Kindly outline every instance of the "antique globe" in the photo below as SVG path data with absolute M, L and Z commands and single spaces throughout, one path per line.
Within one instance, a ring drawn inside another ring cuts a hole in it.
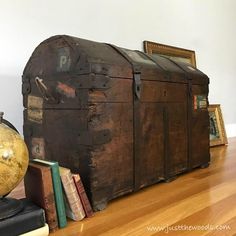
M 0 220 L 11 216 L 15 214 L 20 211 L 22 207 L 21 202 L 15 199 L 11 198 L 7 198 L 6 195 L 12 191 L 20 182 L 23 178 L 26 172 L 28 165 L 29 159 L 28 150 L 23 140 L 19 134 L 15 131 L 13 126 L 8 122 L 2 118 L 3 114 L 4 113 L 0 112 Z

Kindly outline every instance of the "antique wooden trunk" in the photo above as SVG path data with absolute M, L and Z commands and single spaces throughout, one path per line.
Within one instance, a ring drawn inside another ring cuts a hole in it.
M 95 210 L 100 210 L 104 208 L 108 201 L 117 197 L 140 189 L 163 180 L 170 180 L 179 174 L 200 166 L 208 166 L 209 160 L 209 121 L 207 108 L 208 104 L 208 86 L 209 80 L 206 75 L 189 65 L 175 62 L 160 56 L 152 57 L 142 52 L 125 49 L 103 43 L 99 43 L 68 36 L 54 36 L 41 43 L 34 51 L 24 70 L 22 91 L 24 103 L 24 132 L 25 140 L 29 148 L 31 158 L 38 158 L 58 161 L 61 165 L 69 168 L 74 172 L 79 172 L 87 191 L 89 197 Z

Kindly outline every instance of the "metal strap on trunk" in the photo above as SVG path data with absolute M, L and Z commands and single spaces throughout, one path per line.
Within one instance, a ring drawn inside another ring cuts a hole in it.
M 140 187 L 140 173 L 139 175 L 140 169 L 140 154 L 139 150 L 140 144 L 140 128 L 141 130 L 140 121 L 140 115 L 139 113 L 140 109 L 140 105 L 141 85 L 141 69 L 139 65 L 133 61 L 125 51 L 120 48 L 115 46 L 111 44 L 107 44 L 120 54 L 128 61 L 132 68 L 133 72 L 133 92 L 134 96 L 133 101 L 133 138 L 134 146 L 133 150 L 134 154 L 133 160 L 134 164 L 134 191 L 137 191 Z
M 151 56 L 146 53 L 136 50 L 135 51 L 139 53 L 140 53 L 153 62 L 154 62 L 155 66 L 156 64 L 157 66 L 158 67 L 164 71 L 166 71 L 161 65 L 157 63 L 158 62 L 151 57 Z
M 140 53 L 150 60 L 159 68 L 165 73 L 165 78 L 169 80 L 170 80 L 170 74 L 164 67 L 157 63 L 157 61 L 152 58 L 154 57 L 152 57 L 146 53 L 139 51 L 135 50 Z
M 125 51 L 120 48 L 116 46 L 111 44 L 106 44 L 108 45 L 114 49 L 120 54 L 129 62 L 131 66 L 133 71 L 134 81 L 134 92 L 136 96 L 136 98 L 140 99 L 141 89 L 141 69 L 139 65 L 133 61 Z
M 109 76 L 102 75 L 96 74 L 90 73 L 92 74 L 80 75 L 75 78 L 79 79 L 75 82 L 75 87 L 81 89 L 94 89 L 105 90 L 110 88 L 111 87 L 110 82 L 111 81 Z

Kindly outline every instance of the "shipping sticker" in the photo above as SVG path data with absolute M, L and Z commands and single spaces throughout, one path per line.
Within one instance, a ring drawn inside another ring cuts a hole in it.
M 65 72 L 69 71 L 71 63 L 70 53 L 70 49 L 68 47 L 64 47 L 62 48 L 58 48 L 57 51 L 57 72 Z
M 28 108 L 37 109 L 42 109 L 43 107 L 43 98 L 35 96 L 30 96 L 32 95 L 28 96 Z
M 59 81 L 57 86 L 56 89 L 60 94 L 64 95 L 69 98 L 75 98 L 76 94 L 75 88 L 71 87 L 66 84 L 60 82 Z
M 28 109 L 27 112 L 27 117 L 29 121 L 34 122 L 40 124 L 42 124 L 43 118 L 43 110 L 35 109 Z
M 32 138 L 31 149 L 32 157 L 35 158 L 45 159 L 45 143 L 43 138 Z
M 208 104 L 207 101 L 207 96 L 205 95 L 194 95 L 194 102 L 193 100 L 194 104 L 194 110 L 202 109 L 206 109 Z

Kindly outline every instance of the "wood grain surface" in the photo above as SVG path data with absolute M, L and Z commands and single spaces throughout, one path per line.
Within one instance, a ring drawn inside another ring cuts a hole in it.
M 198 168 L 194 171 L 180 176 L 173 182 L 156 184 L 150 187 L 145 188 L 137 193 L 122 197 L 109 203 L 107 208 L 103 211 L 95 213 L 94 217 L 85 219 L 80 222 L 76 222 L 70 221 L 67 227 L 49 235 L 56 236 L 75 236 L 79 235 L 94 236 L 98 235 L 117 236 L 162 235 L 172 235 L 176 236 L 181 235 L 205 235 L 209 236 L 222 235 L 236 235 L 236 150 L 236 138 L 230 138 L 228 146 L 222 146 L 211 148 L 211 164 L 209 168 L 203 169 Z M 23 184 L 12 192 L 11 196 L 21 197 L 24 193 Z

